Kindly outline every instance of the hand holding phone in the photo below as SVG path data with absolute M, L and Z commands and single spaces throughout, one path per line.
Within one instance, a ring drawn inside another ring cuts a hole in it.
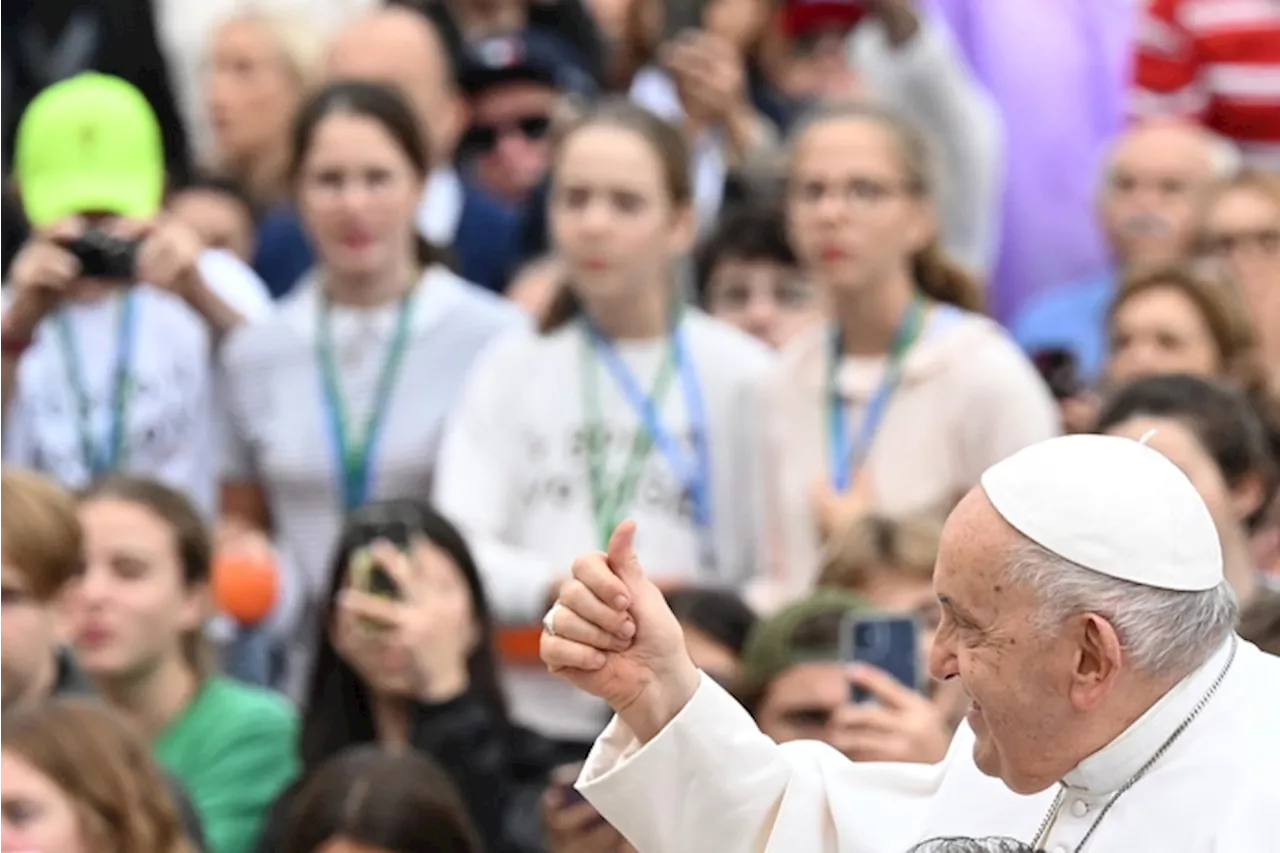
M 943 710 L 929 698 L 902 684 L 888 673 L 867 664 L 857 664 L 850 669 L 849 680 L 854 690 L 874 700 L 837 707 L 832 716 L 831 745 L 853 760 L 919 763 L 936 763 L 944 758 L 951 742 L 953 731 Z
M 354 531 L 351 538 L 355 544 L 348 568 L 350 587 L 369 594 L 394 600 L 403 600 L 404 591 L 385 566 L 380 564 L 373 552 L 373 543 L 386 542 L 405 555 L 410 553 L 414 524 L 407 511 L 395 506 L 374 505 L 355 510 L 348 521 Z
M 880 614 L 852 611 L 845 615 L 841 628 L 842 658 L 847 661 L 869 665 L 885 673 L 910 690 L 921 691 L 925 681 L 921 676 L 921 660 L 919 646 L 920 627 L 916 618 L 911 615 Z M 855 683 L 852 692 L 853 702 L 858 703 L 876 700 L 874 695 Z

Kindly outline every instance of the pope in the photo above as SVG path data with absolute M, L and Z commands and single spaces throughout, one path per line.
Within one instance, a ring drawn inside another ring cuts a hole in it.
M 633 554 L 634 523 L 620 525 L 607 552 L 582 555 L 544 622 L 541 656 L 552 671 L 610 703 L 617 715 L 597 742 L 577 783 L 578 790 L 642 853 L 819 853 L 900 853 L 932 838 L 1005 836 L 1052 853 L 1275 853 L 1280 847 L 1275 816 L 1280 815 L 1280 662 L 1237 637 L 1235 599 L 1223 578 L 1222 553 L 1212 517 L 1190 481 L 1171 461 L 1139 441 L 1078 434 L 1034 444 L 990 468 L 952 513 L 944 530 L 933 583 L 944 614 L 929 661 L 933 678 L 959 679 L 972 704 L 941 764 L 854 763 L 825 745 L 802 742 L 778 746 L 762 734 L 735 700 L 692 666 L 676 621 Z

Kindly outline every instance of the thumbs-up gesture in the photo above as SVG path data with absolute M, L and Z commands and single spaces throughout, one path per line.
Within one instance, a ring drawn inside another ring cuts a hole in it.
M 613 532 L 607 554 L 592 552 L 578 557 L 572 566 L 572 578 L 561 586 L 559 597 L 545 618 L 540 650 L 548 669 L 583 690 L 606 700 L 643 743 L 651 739 L 683 708 L 697 689 L 700 677 L 686 650 L 682 629 L 660 591 L 645 575 L 633 549 L 636 524 L 626 520 Z

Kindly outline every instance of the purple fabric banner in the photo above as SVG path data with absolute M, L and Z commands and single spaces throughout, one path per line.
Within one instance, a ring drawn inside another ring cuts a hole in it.
M 1138 0 L 920 0 L 922 8 L 935 8 L 948 23 L 972 67 L 1001 107 L 1006 133 L 1006 175 L 1001 249 L 992 289 L 991 308 L 999 319 L 1009 320 L 1029 296 L 1054 286 L 1099 273 L 1108 266 L 1107 253 L 1093 218 L 1099 166 L 1107 144 L 1124 126 L 1131 65 L 1131 47 Z

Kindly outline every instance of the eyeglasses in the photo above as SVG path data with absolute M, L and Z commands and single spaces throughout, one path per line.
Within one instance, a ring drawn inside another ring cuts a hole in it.
M 463 144 L 467 151 L 477 155 L 484 155 L 492 152 L 503 138 L 512 133 L 517 133 L 530 142 L 540 140 L 547 136 L 551 123 L 551 117 L 547 115 L 528 115 L 508 122 L 497 124 L 474 124 L 466 133 Z
M 789 193 L 796 202 L 809 205 L 818 204 L 828 197 L 834 195 L 840 198 L 851 207 L 866 209 L 876 207 L 894 195 L 909 195 L 917 193 L 920 189 L 913 182 L 885 180 L 862 176 L 840 182 L 804 181 L 789 186 Z
M 1253 231 L 1224 232 L 1206 235 L 1202 243 L 1202 249 L 1204 254 L 1216 257 L 1226 257 L 1245 249 L 1254 249 L 1267 256 L 1280 255 L 1280 228 L 1264 228 Z

